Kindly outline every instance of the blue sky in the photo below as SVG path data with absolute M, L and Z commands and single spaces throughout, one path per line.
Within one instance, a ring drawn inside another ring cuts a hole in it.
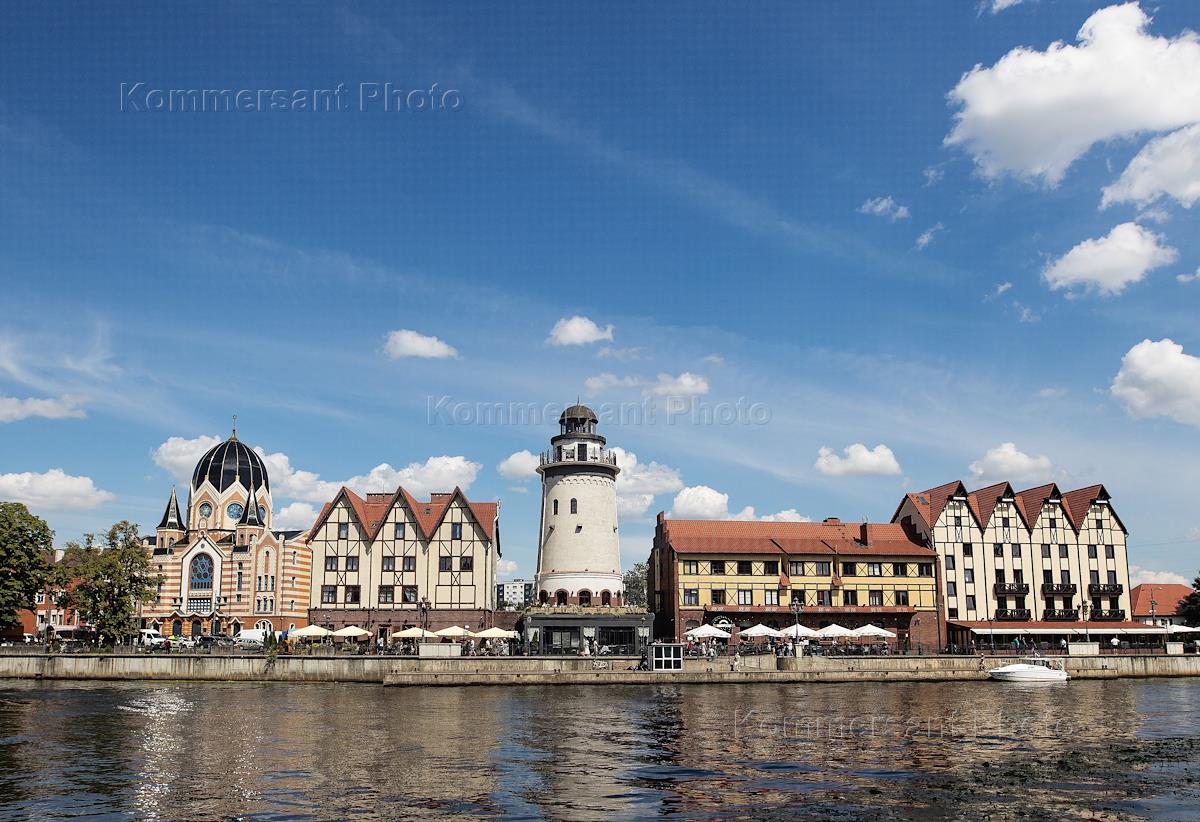
M 1144 7 L 1055 0 L 955 3 L 816 4 L 571 7 L 196 4 L 113 9 L 50 3 L 10 13 L 0 41 L 0 252 L 0 497 L 27 500 L 65 540 L 123 517 L 155 525 L 171 488 L 236 412 L 241 437 L 270 454 L 277 516 L 296 525 L 340 482 L 431 490 L 459 482 L 472 498 L 500 499 L 508 574 L 533 572 L 539 494 L 520 452 L 545 448 L 557 415 L 503 425 L 479 420 L 481 405 L 560 406 L 579 397 L 606 410 L 603 430 L 624 452 L 622 542 L 627 565 L 648 554 L 654 514 L 889 518 L 903 493 L 962 477 L 971 488 L 996 479 L 1106 485 L 1131 532 L 1131 561 L 1145 580 L 1195 574 L 1200 536 L 1196 437 L 1200 421 L 1200 248 L 1192 206 L 1200 196 L 1197 7 L 1177 0 Z M 345 110 L 151 111 L 155 89 L 329 89 L 343 83 Z M 438 110 L 360 105 L 361 83 L 437 90 Z

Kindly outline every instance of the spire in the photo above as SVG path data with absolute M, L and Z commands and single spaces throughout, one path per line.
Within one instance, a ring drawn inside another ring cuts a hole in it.
M 238 526 L 247 526 L 262 527 L 264 524 L 258 513 L 258 502 L 256 488 L 253 475 L 253 470 L 251 470 L 251 477 L 248 498 L 241 517 L 238 522 Z
M 170 497 L 163 516 L 157 529 L 178 530 L 182 531 L 185 530 L 185 521 L 180 512 L 175 488 L 173 485 Z
M 230 440 L 237 441 L 236 427 L 237 419 L 237 413 L 232 416 L 232 427 Z

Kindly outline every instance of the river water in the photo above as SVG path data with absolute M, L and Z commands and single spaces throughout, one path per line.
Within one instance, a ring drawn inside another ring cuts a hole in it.
M 872 818 L 1200 819 L 1200 680 L 1077 681 L 1049 687 L 986 683 L 390 688 L 367 685 L 0 683 L 0 819 L 336 819 L 354 815 L 389 819 L 512 818 L 553 820 L 675 818 L 681 819 Z

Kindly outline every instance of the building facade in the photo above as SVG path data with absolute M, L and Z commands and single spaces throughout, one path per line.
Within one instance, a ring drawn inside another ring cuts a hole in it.
M 147 543 L 152 572 L 161 576 L 154 600 L 141 608 L 141 626 L 156 628 L 168 635 L 235 634 L 243 628 L 286 630 L 306 625 L 310 582 L 311 556 L 302 531 L 273 529 L 270 480 L 260 456 L 237 438 L 235 429 L 229 439 L 213 447 L 199 460 L 190 482 L 187 507 L 181 506 L 173 488 L 153 540 Z
M 1053 483 L 1017 492 L 1007 481 L 968 492 L 962 482 L 955 481 L 926 491 L 906 494 L 892 520 L 928 543 L 940 557 L 944 616 L 951 628 L 960 628 L 959 637 L 984 630 L 1012 633 L 1071 632 L 1084 622 L 1116 626 L 1130 619 L 1127 530 L 1116 512 L 1103 485 L 1094 485 L 1064 493 Z
M 941 643 L 938 603 L 937 557 L 932 550 L 898 524 L 844 523 L 833 517 L 822 522 L 787 522 L 688 520 L 669 519 L 659 513 L 648 569 L 648 591 L 655 618 L 655 636 L 679 641 L 689 629 L 708 623 L 743 629 L 760 622 L 779 629 L 796 621 L 815 630 L 833 622 L 852 629 L 870 623 L 897 632 L 900 647 L 936 649 Z
M 1162 626 L 1187 624 L 1179 612 L 1184 602 L 1195 590 L 1190 586 L 1181 584 L 1146 583 L 1133 587 L 1130 597 L 1133 619 L 1139 623 Z
M 496 584 L 496 604 L 497 608 L 508 610 L 517 610 L 534 601 L 534 595 L 535 585 L 534 581 L 525 579 L 516 579 Z
M 324 507 L 307 539 L 313 558 L 314 576 L 308 604 L 310 622 L 335 629 L 354 624 L 382 637 L 406 627 L 420 626 L 435 630 L 458 624 L 475 630 L 490 627 L 496 601 L 496 566 L 500 556 L 499 503 L 470 502 L 458 488 L 448 493 L 434 493 L 429 501 L 418 501 L 402 487 L 391 493 L 367 493 L 364 497 L 344 488 Z

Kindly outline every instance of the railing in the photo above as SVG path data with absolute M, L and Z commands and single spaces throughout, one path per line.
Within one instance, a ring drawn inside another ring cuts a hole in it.
M 1122 584 L 1106 583 L 1093 583 L 1088 586 L 1089 595 L 1118 595 L 1122 594 L 1124 589 Z
M 1027 595 L 1030 589 L 1028 583 L 1018 582 L 1001 583 L 999 582 L 994 584 L 994 592 L 998 595 Z
M 1032 612 L 1028 609 L 997 609 L 995 613 L 995 620 L 1002 621 L 1029 621 Z
M 1072 596 L 1076 594 L 1077 590 L 1077 586 L 1073 583 L 1043 583 L 1041 589 L 1043 595 L 1067 595 Z
M 540 466 L 568 463 L 595 463 L 616 466 L 617 462 L 615 453 L 608 449 L 593 449 L 589 448 L 587 456 L 583 459 L 576 458 L 573 448 L 562 451 L 555 449 L 545 451 L 540 454 Z
M 1125 621 L 1125 611 L 1122 609 L 1096 609 L 1091 612 L 1091 621 Z
M 1049 621 L 1077 621 L 1079 617 L 1079 611 L 1076 609 L 1046 609 L 1043 613 L 1043 619 Z

